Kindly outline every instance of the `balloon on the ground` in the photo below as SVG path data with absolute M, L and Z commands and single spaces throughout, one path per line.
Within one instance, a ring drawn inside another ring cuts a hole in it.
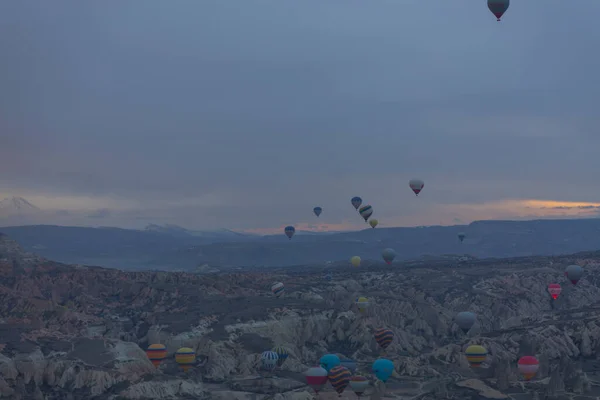
M 308 386 L 309 386 L 317 393 L 323 389 L 328 380 L 328 372 L 322 367 L 313 367 L 308 369 L 305 373 L 306 381 Z
M 562 290 L 560 284 L 554 283 L 550 283 L 548 286 L 548 291 L 553 299 L 556 300 L 559 296 Z
M 487 356 L 487 350 L 483 347 L 479 345 L 470 345 L 465 352 L 467 360 L 472 367 L 478 367 L 486 360 Z
M 322 208 L 320 207 L 314 207 L 313 210 L 314 213 L 318 218 L 322 212 Z
M 359 267 L 361 263 L 361 258 L 358 256 L 353 256 L 350 261 L 351 261 L 351 264 L 355 267 Z
M 458 233 L 458 237 L 461 243 L 463 242 L 466 236 L 466 234 L 461 232 L 462 233 Z
M 349 382 L 350 389 L 354 391 L 356 395 L 360 397 L 369 386 L 369 382 L 367 378 L 363 376 L 357 375 L 350 377 L 350 384 Z
M 369 305 L 369 303 L 368 298 L 360 296 L 362 297 L 358 297 L 355 302 L 360 312 L 364 313 Z
M 583 275 L 583 269 L 581 266 L 577 265 L 570 265 L 566 268 L 565 273 L 566 277 L 575 285 L 576 285 Z
M 376 219 L 371 219 L 369 222 L 370 226 L 373 228 L 375 228 L 378 224 L 378 220 Z
M 277 282 L 273 284 L 271 288 L 272 293 L 277 297 L 279 297 L 283 294 L 285 290 L 284 285 L 282 282 Z
M 167 352 L 165 345 L 161 344 L 151 344 L 147 349 L 146 353 L 149 359 L 154 366 L 158 368 L 161 362 L 166 358 Z
M 387 359 L 380 358 L 375 361 L 372 366 L 372 371 L 375 376 L 381 381 L 386 382 L 393 373 L 394 369 L 394 365 L 393 362 Z
M 186 372 L 195 364 L 196 355 L 194 350 L 187 347 L 183 347 L 176 351 L 175 358 L 176 362 L 183 371 Z
M 277 362 L 277 366 L 281 367 L 288 357 L 289 356 L 289 352 L 286 347 L 281 346 L 277 346 L 272 349 L 272 351 L 276 353 L 278 357 Z
M 382 251 L 382 257 L 384 260 L 388 265 L 392 263 L 396 256 L 396 252 L 392 249 L 391 248 L 387 248 Z
M 261 356 L 261 365 L 264 370 L 270 371 L 274 369 L 277 365 L 278 361 L 278 356 L 276 352 L 272 351 L 264 351 Z
M 487 5 L 488 5 L 488 9 L 496 16 L 497 20 L 497 21 L 501 21 L 501 18 L 503 15 L 507 10 L 510 4 L 510 0 L 488 0 Z
M 359 210 L 360 215 L 362 216 L 365 221 L 366 222 L 373 213 L 373 209 L 371 205 L 366 205 L 362 207 Z
M 331 368 L 328 373 L 328 377 L 331 384 L 335 391 L 339 394 L 341 394 L 349 384 L 351 376 L 352 376 L 351 372 L 346 368 L 340 365 Z
M 351 203 L 353 207 L 357 210 L 361 206 L 362 202 L 362 200 L 360 197 L 356 196 L 351 199 Z
M 476 319 L 476 315 L 474 313 L 466 311 L 462 311 L 464 312 L 459 312 L 456 317 L 456 322 L 460 329 L 465 333 L 467 333 L 471 328 L 474 324 Z
M 334 354 L 327 354 L 323 356 L 322 356 L 320 360 L 319 359 L 320 366 L 326 370 L 328 372 L 333 368 L 338 366 L 342 363 L 341 362 L 338 356 Z
M 284 230 L 285 235 L 291 240 L 295 233 L 295 228 L 292 226 L 286 226 Z
M 539 369 L 539 362 L 536 357 L 532 356 L 524 356 L 519 359 L 518 364 L 518 368 L 525 380 L 529 380 L 534 377 Z
M 424 186 L 424 182 L 422 180 L 418 179 L 411 179 L 409 182 L 409 186 L 415 194 L 417 197 L 422 190 Z
M 385 350 L 392 342 L 394 338 L 394 334 L 392 330 L 385 328 L 380 328 L 375 330 L 374 335 L 375 339 L 379 346 L 383 348 Z

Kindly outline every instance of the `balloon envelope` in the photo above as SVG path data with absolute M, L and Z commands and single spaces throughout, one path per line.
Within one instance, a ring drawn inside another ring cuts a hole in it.
M 459 232 L 458 237 L 461 243 L 463 242 L 466 236 L 466 234 L 464 233 L 460 233 Z
M 422 190 L 424 186 L 424 182 L 422 180 L 418 179 L 413 179 L 409 181 L 409 186 L 415 194 L 415 195 L 419 196 L 418 195 Z
M 333 368 L 340 365 L 342 363 L 341 362 L 338 356 L 334 354 L 327 354 L 323 356 L 322 356 L 319 362 L 321 367 L 325 369 L 328 372 Z
M 387 248 L 382 251 L 382 257 L 387 264 L 391 264 L 396 256 L 396 252 L 392 249 L 391 248 Z
M 562 290 L 560 284 L 554 283 L 550 283 L 548 286 L 548 291 L 553 299 L 556 300 L 559 296 Z
M 357 375 L 352 377 L 351 376 L 349 385 L 351 389 L 352 390 L 358 395 L 360 396 L 369 386 L 369 382 L 367 378 L 363 376 Z
M 282 282 L 277 282 L 273 284 L 271 288 L 272 293 L 277 297 L 279 297 L 283 294 L 285 290 L 284 285 Z
M 351 199 L 351 204 L 352 204 L 354 208 L 358 210 L 362 203 L 362 199 L 360 197 L 356 196 Z
M 536 374 L 539 369 L 539 362 L 536 357 L 530 356 L 524 356 L 519 359 L 518 364 L 518 368 L 526 380 L 530 380 Z
M 292 226 L 286 226 L 284 230 L 285 235 L 291 240 L 292 237 L 295 233 L 295 228 Z
M 353 256 L 350 261 L 351 261 L 351 264 L 355 267 L 359 267 L 361 263 L 361 258 L 358 256 Z
M 510 3 L 510 0 L 488 0 L 488 8 L 496 17 L 498 22 L 501 18 L 508 8 Z
M 151 344 L 147 349 L 146 353 L 149 359 L 155 367 L 158 367 L 162 360 L 166 359 L 167 351 L 165 345 L 161 344 Z
M 349 384 L 351 376 L 352 376 L 351 372 L 346 368 L 340 365 L 331 368 L 328 373 L 328 377 L 331 384 L 334 389 L 339 394 L 341 394 Z
M 371 219 L 369 222 L 370 226 L 373 228 L 375 228 L 378 224 L 378 220 L 376 219 Z
M 322 208 L 320 207 L 314 207 L 313 210 L 314 213 L 318 218 L 322 212 Z
M 277 346 L 272 349 L 272 351 L 276 353 L 278 357 L 277 362 L 277 366 L 282 366 L 285 361 L 288 357 L 289 356 L 289 352 L 286 347 L 281 346 Z
M 385 350 L 392 342 L 394 338 L 394 334 L 392 330 L 385 328 L 380 328 L 375 330 L 374 335 L 375 339 L 379 346 L 380 346 Z
M 180 367 L 183 371 L 187 371 L 190 368 L 195 364 L 195 352 L 192 348 L 184 347 L 176 351 L 175 358 L 176 362 Z
M 369 304 L 368 298 L 360 296 L 362 297 L 358 297 L 355 302 L 360 312 L 365 312 L 365 311 Z
M 372 366 L 372 371 L 375 376 L 381 381 L 386 382 L 392 374 L 394 370 L 394 366 L 393 362 L 387 359 L 382 358 L 375 361 Z
M 456 318 L 456 322 L 458 326 L 462 329 L 464 333 L 467 333 L 471 328 L 474 324 L 476 319 L 476 315 L 475 314 L 471 312 L 465 311 L 466 312 L 461 312 L 457 314 Z
M 565 269 L 565 274 L 570 281 L 575 285 L 580 280 L 583 275 L 583 269 L 581 266 L 577 265 L 570 265 Z
M 261 358 L 261 364 L 263 369 L 268 370 L 273 370 L 277 365 L 278 360 L 278 356 L 276 352 L 272 351 L 266 351 L 262 353 Z
M 359 210 L 360 215 L 362 216 L 365 221 L 366 222 L 373 213 L 373 209 L 371 205 L 366 205 L 362 207 Z
M 308 369 L 305 373 L 306 380 L 308 385 L 317 393 L 324 387 L 327 382 L 328 378 L 328 372 L 324 368 L 320 367 L 313 367 Z
M 466 357 L 471 367 L 479 367 L 485 360 L 487 356 L 487 350 L 483 347 L 479 345 L 471 345 L 465 350 Z

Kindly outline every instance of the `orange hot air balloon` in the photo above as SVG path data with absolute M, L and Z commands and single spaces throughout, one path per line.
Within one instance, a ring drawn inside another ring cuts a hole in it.
M 524 377 L 525 380 L 529 381 L 532 377 L 536 375 L 536 374 L 539 369 L 539 362 L 536 357 L 532 356 L 524 356 L 519 359 L 518 364 L 518 368 Z
M 552 283 L 548 285 L 548 291 L 553 299 L 556 300 L 559 296 L 562 290 L 560 284 Z
M 190 348 L 184 347 L 177 350 L 175 355 L 175 359 L 177 363 L 184 372 L 187 372 L 189 368 L 191 368 L 195 363 L 195 351 Z
M 158 368 L 161 362 L 166 358 L 167 352 L 166 347 L 162 344 L 151 344 L 146 351 L 147 356 L 154 366 Z
M 380 346 L 385 350 L 392 342 L 394 338 L 394 333 L 390 329 L 384 328 L 380 328 L 375 330 L 374 334 L 376 341 L 378 344 Z

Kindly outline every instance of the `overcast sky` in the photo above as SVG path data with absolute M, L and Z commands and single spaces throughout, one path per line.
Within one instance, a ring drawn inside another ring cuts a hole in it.
M 315 229 L 338 229 L 362 225 L 349 200 L 358 195 L 371 204 L 382 226 L 467 223 L 474 219 L 579 215 L 583 206 L 600 203 L 600 136 L 598 129 L 600 98 L 599 1 L 544 0 L 544 6 L 532 1 L 513 1 L 502 22 L 496 22 L 483 0 L 345 0 L 53 1 L 1 1 L 0 7 L 0 196 L 21 195 L 44 210 L 88 210 L 94 217 L 71 223 L 135 226 L 149 222 L 176 223 L 191 228 L 277 229 L 288 224 Z M 408 188 L 409 178 L 422 178 L 427 185 L 418 199 Z M 317 223 L 311 209 L 317 204 L 325 209 Z

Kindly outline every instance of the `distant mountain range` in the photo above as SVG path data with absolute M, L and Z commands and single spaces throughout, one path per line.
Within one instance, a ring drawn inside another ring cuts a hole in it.
M 290 241 L 283 235 L 260 236 L 224 230 L 210 232 L 189 230 L 173 225 L 150 225 L 144 230 L 112 228 L 93 228 L 40 225 L 3 227 L 1 231 L 20 243 L 26 250 L 60 262 L 104 266 L 125 269 L 145 269 L 190 270 L 202 265 L 230 267 L 235 266 L 286 266 L 347 260 L 355 254 L 365 259 L 380 260 L 381 250 L 387 247 L 395 249 L 398 255 L 397 260 L 438 258 L 448 254 L 467 255 L 479 258 L 566 254 L 600 249 L 600 219 L 576 219 L 572 220 L 493 221 L 477 221 L 467 225 L 408 228 L 380 228 L 349 232 L 311 235 L 298 232 Z M 457 238 L 458 232 L 465 232 L 467 236 L 462 244 Z

